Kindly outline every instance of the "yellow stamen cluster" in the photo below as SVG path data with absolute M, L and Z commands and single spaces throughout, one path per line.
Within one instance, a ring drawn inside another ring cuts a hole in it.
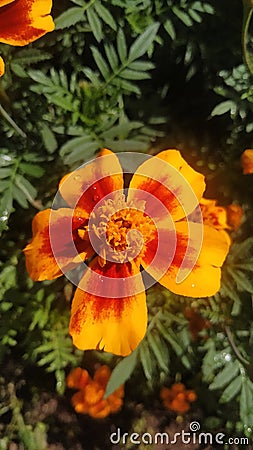
M 96 236 L 100 240 L 99 261 L 101 266 L 105 265 L 107 260 L 118 262 L 130 261 L 141 255 L 145 247 L 145 243 L 153 237 L 155 231 L 155 227 L 152 219 L 144 213 L 145 201 L 126 202 L 124 194 L 116 193 L 113 199 L 105 200 L 104 204 L 99 207 L 95 213 L 91 216 L 93 220 L 92 229 Z

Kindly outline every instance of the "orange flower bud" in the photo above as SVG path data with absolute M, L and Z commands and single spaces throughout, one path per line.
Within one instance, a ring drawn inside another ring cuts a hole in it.
M 253 172 L 253 149 L 247 149 L 242 153 L 241 158 L 241 163 L 243 170 L 243 174 L 252 174 Z

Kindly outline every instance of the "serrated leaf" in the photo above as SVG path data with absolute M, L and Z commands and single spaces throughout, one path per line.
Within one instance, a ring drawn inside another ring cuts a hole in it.
M 104 22 L 115 31 L 116 31 L 117 27 L 116 23 L 113 17 L 108 8 L 106 8 L 97 0 L 94 4 L 94 8 L 95 8 L 97 13 L 103 21 Z
M 247 378 L 243 381 L 242 386 L 240 400 L 240 417 L 243 424 L 245 428 L 248 427 L 252 427 L 253 421 L 253 390 L 252 383 Z
M 111 394 L 120 386 L 126 382 L 130 377 L 136 366 L 138 357 L 138 348 L 132 352 L 129 356 L 127 356 L 119 362 L 112 372 L 111 376 L 107 384 L 105 393 L 104 398 L 106 398 Z
M 34 164 L 24 163 L 20 163 L 19 168 L 26 174 L 36 178 L 41 178 L 45 171 L 42 167 L 39 166 Z
M 164 23 L 163 25 L 167 33 L 168 33 L 172 40 L 174 40 L 176 38 L 176 34 L 174 26 L 171 20 L 169 19 L 167 19 Z
M 238 375 L 239 371 L 239 367 L 237 362 L 236 361 L 234 362 L 228 362 L 221 372 L 218 373 L 212 383 L 210 384 L 209 389 L 214 390 L 221 389 L 225 386 L 233 379 Z
M 130 93 L 135 93 L 136 95 L 140 95 L 141 93 L 141 92 L 138 86 L 137 86 L 133 83 L 127 80 L 123 79 L 115 78 L 116 79 L 112 80 L 112 84 L 124 90 L 125 92 Z
M 81 7 L 72 7 L 65 11 L 59 16 L 55 19 L 55 22 L 56 30 L 59 29 L 67 28 L 74 25 L 80 21 L 84 19 L 84 9 Z
M 13 199 L 17 201 L 20 206 L 25 209 L 27 209 L 29 206 L 26 195 L 24 194 L 22 190 L 21 190 L 16 186 L 14 184 L 13 189 Z
M 140 359 L 143 369 L 145 376 L 147 380 L 151 380 L 152 379 L 153 371 L 153 365 L 149 348 L 147 344 L 146 340 L 143 340 L 140 345 L 139 351 Z
M 142 80 L 151 78 L 149 74 L 150 73 L 144 72 L 128 69 L 123 69 L 125 70 L 121 71 L 120 76 L 121 77 L 128 80 Z
M 53 132 L 46 123 L 41 123 L 40 126 L 41 130 L 41 134 L 45 147 L 49 154 L 52 154 L 57 149 L 58 145 L 57 141 Z
M 222 394 L 222 395 L 220 398 L 220 402 L 223 403 L 227 403 L 230 401 L 240 392 L 242 384 L 242 378 L 240 374 L 239 376 L 234 379 L 226 388 Z
M 11 189 L 7 189 L 1 197 L 0 200 L 0 232 L 1 232 L 7 228 L 7 226 L 8 220 L 13 208 L 13 200 L 12 193 Z
M 105 45 L 105 52 L 108 60 L 113 72 L 117 69 L 119 62 L 117 54 L 113 46 L 114 45 L 106 44 Z
M 162 370 L 163 370 L 168 373 L 168 364 L 167 366 L 168 360 L 168 353 L 167 348 L 164 344 L 164 341 L 161 340 L 159 336 L 153 333 L 149 333 L 147 337 L 147 340 Z
M 103 37 L 102 26 L 101 21 L 94 8 L 88 8 L 86 14 L 87 14 L 87 18 L 91 29 L 97 41 L 99 42 L 101 41 Z
M 183 11 L 183 10 L 178 8 L 177 6 L 173 6 L 172 9 L 173 13 L 187 26 L 191 26 L 193 23 L 191 19 L 188 14 Z
M 155 66 L 152 62 L 146 61 L 132 61 L 128 66 L 128 68 L 133 70 L 140 71 L 146 71 L 151 70 L 155 68 Z
M 123 30 L 120 28 L 117 35 L 117 48 L 120 59 L 123 64 L 126 62 L 127 58 L 127 48 L 125 36 Z
M 98 142 L 91 141 L 91 137 L 84 136 L 82 137 L 74 138 L 68 142 L 61 148 L 60 153 L 63 159 L 66 164 L 72 164 L 78 161 L 82 161 L 84 162 L 94 157 L 94 153 L 100 146 Z
M 16 175 L 15 179 L 15 183 L 18 188 L 24 193 L 28 201 L 32 203 L 37 194 L 37 191 L 31 183 L 25 178 L 21 175 Z
M 6 178 L 10 177 L 12 173 L 12 169 L 10 168 L 0 168 L 0 179 Z
M 215 106 L 211 113 L 211 116 L 220 115 L 222 115 L 236 108 L 235 102 L 231 100 L 228 100 L 224 101 Z
M 149 48 L 153 41 L 156 35 L 159 28 L 160 24 L 155 22 L 156 23 L 151 24 L 144 32 L 143 34 L 139 36 L 131 46 L 129 52 L 129 58 L 128 58 L 130 62 L 135 60 L 139 58 L 145 54 Z
M 101 54 L 96 47 L 92 46 L 91 49 L 94 59 L 101 73 L 105 80 L 107 80 L 109 76 L 110 73 L 109 68 L 107 64 Z

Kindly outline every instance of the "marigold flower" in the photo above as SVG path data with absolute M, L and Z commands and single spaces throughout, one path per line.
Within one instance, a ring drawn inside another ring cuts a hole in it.
M 89 376 L 87 371 L 79 367 L 73 370 L 67 377 L 67 383 L 68 387 L 73 388 L 73 387 L 79 389 L 79 391 L 73 395 L 71 400 L 76 412 L 89 415 L 94 418 L 106 418 L 109 414 L 118 412 L 122 408 L 124 393 L 124 387 L 120 386 L 117 390 L 105 399 L 103 398 L 105 393 L 106 387 L 111 374 L 111 372 L 108 366 L 103 365 L 98 368 L 95 373 L 93 379 Z M 80 379 L 85 379 L 86 381 L 80 383 Z
M 84 261 L 91 260 L 78 285 L 72 304 L 70 330 L 75 346 L 82 350 L 91 349 L 103 350 L 125 356 L 135 349 L 145 335 L 147 323 L 147 313 L 145 289 L 142 277 L 141 266 L 154 279 L 176 294 L 192 297 L 204 297 L 214 295 L 220 288 L 221 267 L 228 252 L 230 243 L 226 232 L 222 233 L 209 225 L 194 222 L 189 216 L 195 209 L 205 189 L 204 177 L 189 166 L 177 150 L 166 150 L 147 160 L 138 167 L 131 180 L 126 198 L 123 192 L 123 174 L 117 156 L 105 148 L 96 160 L 64 177 L 60 183 L 59 192 L 70 208 L 47 209 L 38 213 L 33 220 L 33 240 L 24 250 L 27 270 L 33 280 L 53 279 L 74 268 Z M 157 260 L 157 252 L 160 258 L 156 265 L 152 262 Z M 183 272 L 186 276 L 178 278 Z M 169 225 L 167 215 L 170 219 Z
M 243 170 L 243 174 L 252 174 L 253 172 L 253 149 L 247 149 L 242 153 L 241 158 L 241 163 Z
M 52 7 L 52 0 L 0 0 L 0 42 L 3 43 L 15 46 L 23 46 L 36 40 L 48 32 L 52 31 L 54 28 L 53 18 L 49 15 Z M 2 76 L 4 72 L 4 63 L 2 58 L 0 58 L 0 76 Z
M 163 401 L 164 405 L 166 408 L 179 414 L 183 414 L 187 412 L 190 408 L 190 403 L 194 402 L 197 398 L 196 393 L 192 390 L 186 390 L 184 384 L 180 383 L 174 383 L 170 388 L 164 387 L 161 389 L 160 396 Z

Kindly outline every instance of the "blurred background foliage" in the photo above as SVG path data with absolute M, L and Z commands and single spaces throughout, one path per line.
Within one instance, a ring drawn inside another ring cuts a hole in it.
M 121 414 L 108 422 L 106 432 L 129 413 L 131 402 L 144 403 L 146 408 L 161 407 L 158 396 L 161 386 L 180 380 L 197 391 L 198 399 L 194 414 L 201 419 L 203 430 L 223 430 L 231 434 L 252 437 L 253 411 L 253 339 L 252 310 L 253 304 L 252 175 L 243 175 L 239 160 L 244 148 L 253 148 L 253 98 L 252 75 L 243 58 L 242 45 L 243 4 L 238 0 L 210 1 L 186 0 L 54 0 L 53 13 L 57 30 L 25 48 L 0 46 L 6 62 L 6 74 L 0 79 L 1 129 L 0 166 L 0 229 L 1 233 L 0 290 L 0 360 L 2 369 L 0 377 L 0 450 L 8 449 L 13 442 L 21 449 L 36 450 L 50 448 L 50 443 L 59 442 L 60 419 L 49 414 L 37 414 L 45 396 L 48 405 L 51 401 L 70 411 L 69 394 L 65 389 L 65 378 L 70 369 L 79 365 L 93 370 L 97 362 L 106 363 L 115 368 L 107 387 L 107 395 L 127 380 L 125 405 Z M 240 204 L 244 212 L 243 222 L 237 233 L 232 234 L 233 245 L 223 269 L 221 290 L 211 299 L 194 299 L 175 296 L 157 285 L 148 291 L 149 323 L 147 335 L 136 351 L 124 359 L 97 352 L 80 352 L 73 348 L 68 332 L 69 310 L 74 288 L 64 278 L 51 282 L 33 283 L 26 273 L 22 250 L 31 237 L 31 221 L 36 212 L 51 205 L 60 177 L 92 158 L 101 147 L 107 147 L 117 152 L 130 151 L 155 153 L 164 148 L 178 148 L 193 167 L 205 174 L 207 181 L 206 197 L 218 199 L 221 205 Z M 74 433 L 67 432 L 61 448 L 80 448 L 76 442 L 82 439 L 82 426 L 91 426 L 91 421 L 83 416 L 72 423 Z M 189 308 L 197 312 L 205 322 L 199 335 L 193 339 L 190 316 L 185 313 Z M 252 40 L 249 22 L 243 48 L 249 58 Z M 140 429 L 133 420 L 128 430 Z

